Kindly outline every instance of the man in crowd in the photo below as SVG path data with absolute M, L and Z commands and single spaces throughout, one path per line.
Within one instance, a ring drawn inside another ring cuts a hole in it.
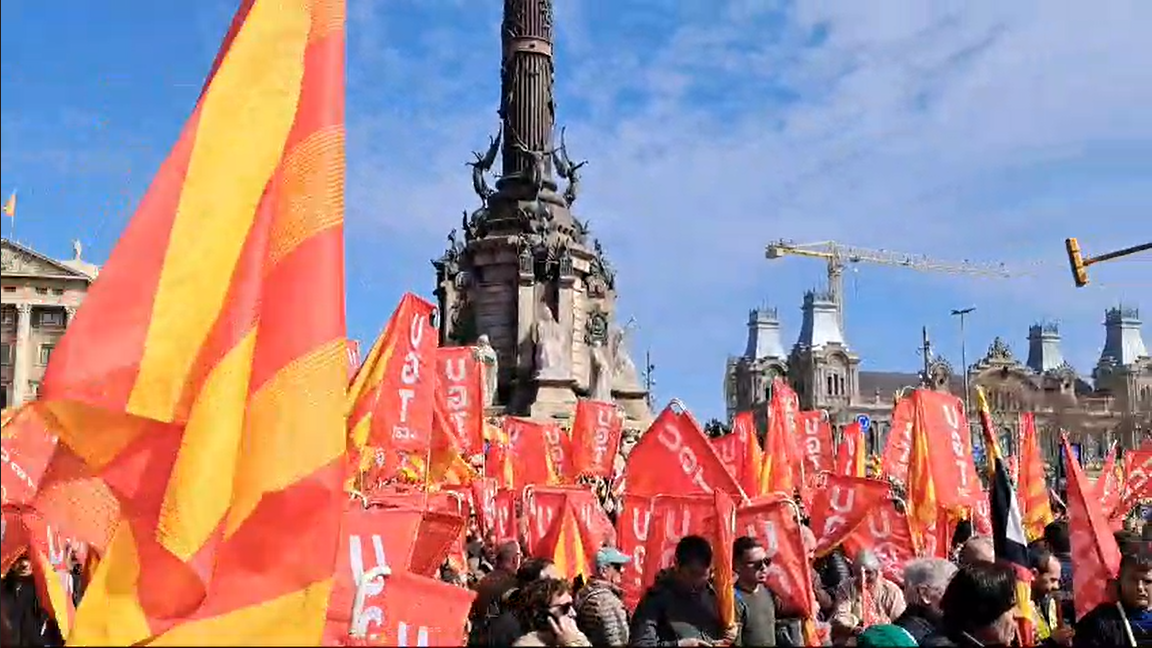
M 15 646 L 62 646 L 64 642 L 57 624 L 43 608 L 36 591 L 33 579 L 32 564 L 28 556 L 24 555 L 18 558 L 3 579 L 0 589 L 0 613 L 4 616 L 7 638 Z
M 469 533 L 465 547 L 468 561 L 468 573 L 471 584 L 477 583 L 494 568 L 494 562 L 497 546 L 495 532 L 490 532 L 481 537 L 477 528 L 476 529 Z
M 996 561 L 994 543 L 992 538 L 987 536 L 973 536 L 966 541 L 961 547 L 957 557 L 957 562 L 959 566 L 969 565 L 979 563 L 991 563 Z
M 903 613 L 906 606 L 903 594 L 899 587 L 881 575 L 881 565 L 875 554 L 868 550 L 861 550 L 853 563 L 854 574 L 851 580 L 843 585 L 838 591 L 836 608 L 830 620 L 833 639 L 846 639 L 857 634 L 870 625 L 889 624 Z
M 740 628 L 740 643 L 745 646 L 765 646 L 774 647 L 776 643 L 775 605 L 772 594 L 763 583 L 768 573 L 769 563 L 765 549 L 757 539 L 744 535 L 734 541 L 732 554 L 734 563 L 737 618 Z
M 524 591 L 529 584 L 541 580 L 558 578 L 559 576 L 553 561 L 545 558 L 531 558 L 523 561 L 516 574 L 514 585 L 504 593 L 502 597 L 493 603 L 481 624 L 475 628 L 473 634 L 475 645 L 506 646 L 517 640 L 525 631 L 520 622 L 520 611 L 524 604 Z
M 716 595 L 711 586 L 713 551 L 707 539 L 695 535 L 682 537 L 675 549 L 674 566 L 658 574 L 653 585 L 647 590 L 636 607 L 630 631 L 630 645 L 638 647 L 675 646 L 706 646 L 722 639 L 734 640 L 728 628 L 723 628 L 718 612 Z
M 474 600 L 468 617 L 474 632 L 478 631 L 487 624 L 494 605 L 499 602 L 504 595 L 516 585 L 516 574 L 521 565 L 522 555 L 519 543 L 515 541 L 506 541 L 497 547 L 492 571 L 479 580 L 476 587 L 477 596 Z
M 1075 617 L 1075 610 L 1073 598 L 1073 570 L 1068 523 L 1067 519 L 1062 518 L 1049 523 L 1045 528 L 1043 534 L 1044 541 L 1048 548 L 1061 564 L 1061 572 L 1060 587 L 1056 596 L 1064 620 L 1071 623 Z
M 595 646 L 627 646 L 629 637 L 628 617 L 622 599 L 620 584 L 623 572 L 631 558 L 613 547 L 603 547 L 596 553 L 595 564 L 596 573 L 578 594 L 575 601 L 577 626 Z
M 1113 585 L 1116 602 L 1103 602 L 1077 622 L 1072 644 L 1076 648 L 1102 648 L 1106 646 L 1139 646 L 1152 645 L 1152 550 L 1144 546 L 1135 552 L 1122 555 L 1118 577 Z
M 940 602 L 944 592 L 957 569 L 953 563 L 939 558 L 923 558 L 909 561 L 904 568 L 904 592 L 907 608 L 893 623 L 907 631 L 917 643 L 921 642 L 924 638 L 941 630 L 942 614 L 940 607 Z
M 1060 590 L 1061 565 L 1052 552 L 1045 548 L 1039 547 L 1032 550 L 1031 556 L 1033 579 L 1031 587 L 1032 601 L 1036 624 L 1036 636 L 1039 641 L 1061 646 L 1071 646 L 1073 630 L 1070 626 L 1063 624 L 1056 595 Z
M 1006 646 L 1012 644 L 1016 637 L 1015 609 L 1017 577 L 1013 567 L 1002 563 L 975 562 L 961 566 L 949 583 L 940 602 L 942 617 L 941 631 L 925 638 L 920 645 L 925 647 L 942 648 L 947 647 L 976 648 L 984 646 Z

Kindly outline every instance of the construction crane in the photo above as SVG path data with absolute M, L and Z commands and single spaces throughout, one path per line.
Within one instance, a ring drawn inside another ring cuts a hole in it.
M 907 268 L 919 271 L 1004 278 L 1015 276 L 1001 263 L 950 262 L 937 261 L 924 256 L 881 250 L 875 250 L 845 245 L 830 241 L 800 244 L 782 239 L 768 245 L 765 251 L 766 259 L 778 259 L 788 256 L 796 256 L 821 259 L 827 262 L 828 290 L 836 306 L 837 318 L 842 330 L 844 326 L 843 272 L 846 264 L 869 263 Z

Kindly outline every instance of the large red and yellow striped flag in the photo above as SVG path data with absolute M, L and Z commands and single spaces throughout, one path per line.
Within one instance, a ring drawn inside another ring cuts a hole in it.
M 245 0 L 237 13 L 195 109 L 53 357 L 41 392 L 62 440 L 108 483 L 121 501 L 122 518 L 77 613 L 70 642 L 79 645 L 315 644 L 320 641 L 338 545 L 346 429 L 343 401 L 348 377 L 345 345 L 343 251 L 345 1 L 341 0 Z

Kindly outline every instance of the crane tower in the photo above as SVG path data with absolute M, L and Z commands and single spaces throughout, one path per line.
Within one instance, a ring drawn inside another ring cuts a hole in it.
M 827 265 L 828 288 L 836 307 L 837 319 L 843 331 L 844 326 L 843 287 L 843 273 L 846 264 L 869 263 L 906 268 L 918 271 L 1005 278 L 1015 275 L 1000 263 L 950 262 L 935 260 L 925 256 L 844 245 L 833 241 L 799 244 L 781 239 L 766 246 L 765 255 L 767 259 L 779 259 L 789 255 L 826 260 Z

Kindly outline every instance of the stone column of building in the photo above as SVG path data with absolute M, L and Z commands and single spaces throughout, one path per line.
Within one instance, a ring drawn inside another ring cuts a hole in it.
M 28 394 L 29 374 L 29 362 L 32 351 L 31 338 L 31 304 L 16 304 L 17 318 L 16 349 L 13 361 L 13 405 L 20 405 L 26 400 Z

